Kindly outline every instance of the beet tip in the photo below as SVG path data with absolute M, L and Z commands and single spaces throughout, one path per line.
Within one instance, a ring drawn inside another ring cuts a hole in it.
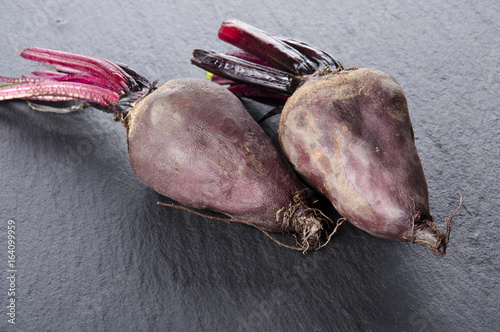
M 459 204 L 455 211 L 448 216 L 444 221 L 444 230 L 440 229 L 432 220 L 425 220 L 422 222 L 414 223 L 412 242 L 416 244 L 430 248 L 436 255 L 445 256 L 453 223 L 458 217 L 465 216 L 465 213 L 461 212 L 463 200 L 461 196 L 459 199 Z
M 277 238 L 261 226 L 252 221 L 235 218 L 225 218 L 209 215 L 205 213 L 196 211 L 188 207 L 176 204 L 172 204 L 158 201 L 158 205 L 174 208 L 186 211 L 204 218 L 229 222 L 236 222 L 245 224 L 255 227 L 280 246 L 290 249 L 302 251 L 303 254 L 320 249 L 328 244 L 337 231 L 340 226 L 346 219 L 344 218 L 339 218 L 332 230 L 327 230 L 327 226 L 333 226 L 333 221 L 318 209 L 309 207 L 307 203 L 307 196 L 303 190 L 294 194 L 289 204 L 276 212 L 276 219 L 277 223 L 282 225 L 281 233 L 293 235 L 295 239 L 295 245 L 290 245 L 283 242 Z
M 331 232 L 326 234 L 326 238 L 322 235 L 325 233 L 324 226 L 325 223 L 332 224 L 331 219 L 326 216 L 321 210 L 309 207 L 306 203 L 306 198 L 303 191 L 295 194 L 290 202 L 288 206 L 284 207 L 277 211 L 276 216 L 279 221 L 281 219 L 283 224 L 286 225 L 286 234 L 293 230 L 295 234 L 297 246 L 305 253 L 311 250 L 316 250 L 321 248 L 328 244 L 333 235 L 337 232 L 338 227 L 342 224 L 345 219 L 343 218 L 338 219 L 334 228 Z

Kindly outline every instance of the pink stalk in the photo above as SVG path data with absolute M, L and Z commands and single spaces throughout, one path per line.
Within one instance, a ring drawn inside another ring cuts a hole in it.
M 117 102 L 121 98 L 119 94 L 108 89 L 97 86 L 90 86 L 86 84 L 74 82 L 45 81 L 47 82 L 40 82 L 27 84 L 15 85 L 0 88 L 0 101 L 6 100 L 19 99 L 55 101 L 80 100 L 98 104 L 106 107 Z
M 132 105 L 131 101 L 136 100 L 155 87 L 147 79 L 125 65 L 114 63 L 104 59 L 39 48 L 29 48 L 21 52 L 21 56 L 27 59 L 40 62 L 57 70 L 59 72 L 43 71 L 36 71 L 29 75 L 24 75 L 20 78 L 0 77 L 0 81 L 8 83 L 0 87 L 0 101 L 5 100 L 22 99 L 26 100 L 55 102 L 66 101 L 83 101 L 74 105 L 69 106 L 58 103 L 47 105 L 36 103 L 29 103 L 31 107 L 39 111 L 61 113 L 69 113 L 92 106 L 107 112 L 115 112 L 123 115 L 127 113 Z
M 54 77 L 53 80 L 58 81 L 66 81 L 84 83 L 91 85 L 93 85 L 100 86 L 113 91 L 116 92 L 114 88 L 111 84 L 105 80 L 99 77 L 97 77 L 85 74 L 67 74 L 59 77 Z
M 53 79 L 51 78 L 56 78 L 61 77 L 67 75 L 67 73 L 57 72 L 41 70 L 37 71 L 32 72 L 33 75 L 39 77 L 48 78 Z
M 34 73 L 34 75 L 23 75 L 22 78 L 14 78 L 4 77 L 0 76 L 0 82 L 3 82 L 15 84 L 19 84 L 36 83 L 45 81 L 64 81 L 84 83 L 86 84 L 100 86 L 110 90 L 118 93 L 112 85 L 108 82 L 102 78 L 86 74 L 69 74 L 54 72 L 39 71 Z
M 13 78 L 0 76 L 0 82 L 4 82 L 14 84 L 19 84 L 34 83 L 42 81 L 48 80 L 48 78 L 45 78 L 39 77 L 35 75 L 25 75 L 21 78 Z
M 129 75 L 117 66 L 112 64 L 108 61 L 103 59 L 84 56 L 65 52 L 36 48 L 29 48 L 22 51 L 20 55 L 24 58 L 35 61 L 41 62 L 45 64 L 65 67 L 73 69 L 73 70 L 82 71 L 94 76 L 100 77 L 107 81 L 120 93 L 127 93 L 131 91 L 128 85 L 128 80 L 132 80 Z M 55 68 L 59 70 L 62 68 Z

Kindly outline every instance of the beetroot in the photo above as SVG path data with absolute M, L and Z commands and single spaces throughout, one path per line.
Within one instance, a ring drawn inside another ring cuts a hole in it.
M 192 79 L 181 79 L 168 82 L 138 103 L 128 118 L 128 148 L 131 165 L 141 180 L 159 193 L 173 199 L 186 206 L 220 212 L 229 216 L 235 221 L 245 222 L 265 231 L 298 234 L 304 239 L 303 248 L 317 249 L 320 245 L 323 218 L 320 212 L 306 207 L 307 198 L 302 184 L 290 168 L 286 165 L 266 134 L 249 115 L 238 98 L 222 87 L 208 81 Z
M 256 227 L 272 238 L 267 232 L 281 232 L 294 235 L 297 240 L 297 248 L 304 251 L 317 249 L 327 243 L 336 228 L 328 234 L 325 223 L 329 220 L 318 210 L 310 208 L 305 188 L 293 171 L 283 160 L 264 132 L 246 111 L 240 100 L 225 88 L 206 80 L 180 79 L 170 81 L 157 88 L 130 68 L 102 59 L 43 49 L 31 48 L 20 53 L 23 57 L 44 63 L 56 68 L 60 73 L 36 72 L 18 79 L 1 78 L 8 83 L 0 89 L 0 100 L 17 99 L 28 99 L 33 108 L 43 111 L 67 113 L 92 106 L 115 114 L 115 119 L 120 121 L 126 126 L 129 158 L 132 168 L 143 182 L 160 194 L 168 197 L 189 208 L 209 210 L 225 214 L 232 221 L 245 223 Z M 69 106 L 59 102 L 73 102 Z
M 338 62 L 324 52 L 304 43 L 271 35 L 237 20 L 223 21 L 218 37 L 268 62 L 264 65 L 241 57 L 198 50 L 193 51 L 193 63 L 229 80 L 230 86 L 248 85 L 251 90 L 268 90 L 282 97 L 274 99 L 278 103 L 287 97 L 282 113 L 279 129 L 280 142 L 286 156 L 294 168 L 311 187 L 328 198 L 341 215 L 358 227 L 373 235 L 387 239 L 412 242 L 429 247 L 437 254 L 445 254 L 449 238 L 452 221 L 459 215 L 458 210 L 445 220 L 445 229 L 441 230 L 433 223 L 429 208 L 427 184 L 416 147 L 406 99 L 403 90 L 393 77 L 378 70 L 363 68 L 344 69 Z M 258 98 L 258 93 L 242 95 Z

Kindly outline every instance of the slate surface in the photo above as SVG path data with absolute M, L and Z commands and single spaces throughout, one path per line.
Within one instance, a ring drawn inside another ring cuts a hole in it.
M 43 3 L 4 1 L 0 13 L 2 24 L 0 74 L 15 76 L 41 67 L 18 57 L 18 50 L 33 45 L 120 60 L 152 79 L 166 80 L 181 77 L 204 77 L 204 72 L 188 63 L 193 47 L 224 51 L 231 48 L 215 38 L 221 20 L 234 17 L 276 33 L 307 41 L 325 49 L 349 66 L 375 67 L 394 75 L 406 91 L 419 150 L 430 189 L 431 208 L 438 221 L 454 210 L 462 194 L 468 215 L 457 222 L 453 230 L 448 257 L 436 257 L 426 248 L 374 238 L 351 226 L 342 227 L 335 241 L 320 251 L 305 255 L 279 247 L 254 228 L 207 220 L 182 211 L 156 206 L 158 200 L 169 201 L 147 188 L 135 176 L 127 161 L 125 129 L 108 115 L 93 109 L 67 116 L 37 113 L 22 102 L 0 103 L 0 331 L 464 331 L 494 331 L 500 324 L 499 172 L 500 144 L 499 102 L 500 6 L 499 1 L 390 1 L 378 2 L 363 0 L 331 1 L 166 1 L 122 2 L 48 0 Z M 16 222 L 15 325 L 9 324 L 8 226 L 9 220 Z M 265 124 L 270 133 L 277 128 L 276 116 Z

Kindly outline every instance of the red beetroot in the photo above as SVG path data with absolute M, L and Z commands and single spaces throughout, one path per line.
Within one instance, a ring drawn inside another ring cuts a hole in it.
M 393 240 L 413 242 L 431 248 L 436 254 L 445 254 L 453 219 L 459 215 L 457 211 L 445 220 L 445 229 L 441 230 L 433 223 L 429 208 L 427 184 L 416 147 L 406 99 L 403 90 L 393 77 L 378 70 L 363 68 L 350 68 L 346 70 L 335 60 L 322 51 L 304 43 L 271 35 L 237 20 L 226 20 L 218 32 L 220 38 L 269 62 L 274 68 L 236 57 L 199 50 L 193 52 L 192 63 L 230 80 L 231 85 L 247 84 L 254 89 L 266 89 L 283 96 L 290 96 L 284 105 L 279 128 L 280 143 L 286 156 L 295 169 L 310 186 L 328 198 L 343 217 L 358 227 L 376 236 Z
M 192 79 L 181 79 L 168 82 L 138 103 L 127 119 L 128 127 L 128 148 L 131 165 L 141 180 L 156 191 L 187 206 L 220 212 L 237 221 L 245 222 L 265 231 L 298 234 L 305 241 L 302 245 L 304 249 L 316 249 L 320 244 L 322 232 L 321 213 L 306 206 L 307 198 L 302 184 L 290 168 L 286 165 L 266 134 L 249 115 L 240 101 L 226 89 L 208 81 Z
M 265 232 L 280 232 L 292 234 L 298 239 L 297 248 L 305 251 L 317 249 L 326 244 L 330 237 L 324 228 L 327 218 L 318 210 L 308 207 L 308 198 L 304 187 L 291 168 L 285 163 L 264 132 L 246 111 L 239 99 L 226 89 L 217 84 L 205 80 L 187 79 L 172 80 L 157 88 L 128 67 L 102 59 L 49 50 L 32 48 L 22 52 L 23 57 L 49 64 L 64 73 L 37 72 L 19 79 L 2 78 L 10 83 L 0 89 L 0 100 L 17 99 L 27 99 L 36 110 L 66 113 L 92 106 L 114 113 L 127 129 L 128 152 L 131 166 L 142 181 L 157 192 L 174 200 L 187 207 L 215 211 L 228 216 L 228 220 L 252 225 Z M 39 101 L 81 101 L 68 107 L 57 104 L 40 104 Z

